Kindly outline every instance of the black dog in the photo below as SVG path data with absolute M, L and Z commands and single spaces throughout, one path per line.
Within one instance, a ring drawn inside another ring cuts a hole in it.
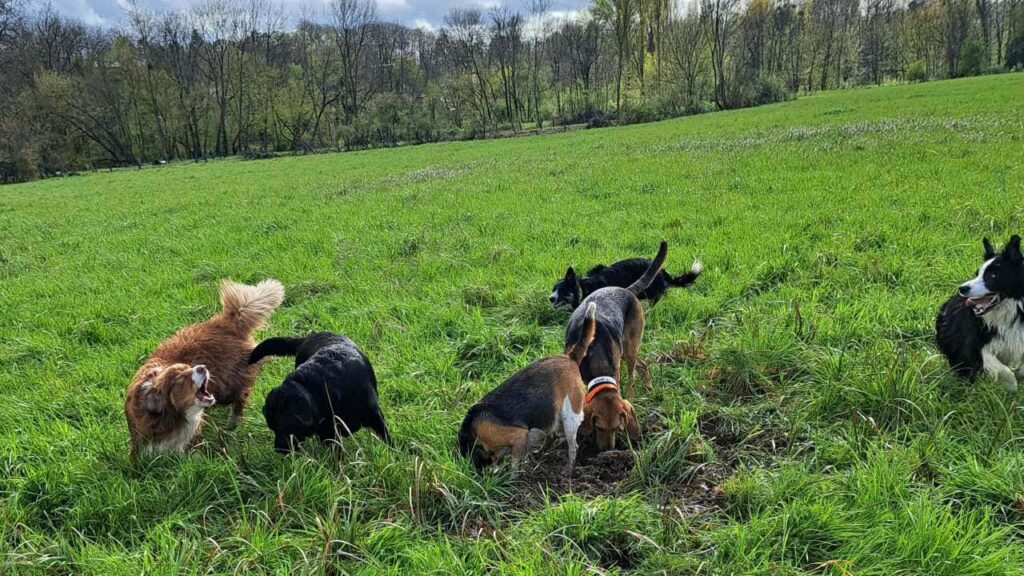
M 287 376 L 283 384 L 268 394 L 263 410 L 268 426 L 275 432 L 275 449 L 282 453 L 289 452 L 308 437 L 316 435 L 323 441 L 336 439 L 337 435 L 348 436 L 365 426 L 373 430 L 377 436 L 390 445 L 390 435 L 378 403 L 376 378 L 370 361 L 349 338 L 321 331 L 306 338 L 271 338 L 260 343 L 251 354 L 248 363 L 253 364 L 268 356 L 296 356 L 295 370 Z
M 1013 235 L 1001 253 L 996 253 L 987 238 L 983 239 L 984 259 L 977 276 L 961 285 L 957 293 L 944 304 L 936 319 L 936 337 L 937 345 L 957 374 L 972 381 L 983 371 L 997 379 L 1009 394 L 1017 391 L 1017 377 L 1024 377 L 1024 256 L 1021 251 L 1021 237 Z
M 599 289 L 606 287 L 614 287 L 627 288 L 636 282 L 652 264 L 651 260 L 644 258 L 633 258 L 616 262 L 608 266 L 599 264 L 588 271 L 582 279 L 578 277 L 573 267 L 568 268 L 563 279 L 556 282 L 549 300 L 555 308 L 567 306 L 574 311 L 588 295 Z M 693 284 L 702 272 L 702 263 L 698 260 L 693 263 L 690 271 L 674 276 L 662 269 L 646 289 L 636 296 L 641 300 L 650 300 L 652 306 L 658 302 L 671 287 L 687 287 Z

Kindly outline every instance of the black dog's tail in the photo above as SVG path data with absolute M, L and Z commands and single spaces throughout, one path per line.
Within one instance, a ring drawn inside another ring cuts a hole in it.
M 648 287 L 658 275 L 663 265 L 667 255 L 667 242 L 663 240 L 660 245 L 659 250 L 655 258 L 641 277 L 626 289 L 635 295 L 638 295 L 648 288 Z
M 703 263 L 699 260 L 695 260 L 689 271 L 685 273 L 674 276 L 669 276 L 669 285 L 676 287 L 687 287 L 693 284 L 698 278 L 702 272 L 703 268 Z
M 248 363 L 253 365 L 268 356 L 295 356 L 300 346 L 305 342 L 306 338 L 275 337 L 263 341 L 257 345 L 250 355 Z

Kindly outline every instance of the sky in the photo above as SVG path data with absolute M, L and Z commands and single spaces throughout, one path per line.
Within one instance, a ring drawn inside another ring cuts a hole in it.
M 485 11 L 500 4 L 503 0 L 377 0 L 378 14 L 381 20 L 400 23 L 412 27 L 438 28 L 442 25 L 444 16 L 451 7 L 475 7 Z M 123 5 L 127 4 L 127 0 L 49 0 L 55 9 L 65 15 L 79 20 L 88 25 L 108 27 L 116 27 L 121 23 L 124 13 Z M 284 7 L 286 13 L 292 16 L 321 9 L 328 0 L 274 0 Z M 142 6 L 158 12 L 183 10 L 195 4 L 198 0 L 138 0 Z M 575 14 L 589 5 L 590 0 L 552 0 L 550 16 L 557 17 Z M 504 0 L 505 5 L 526 14 L 528 10 L 528 0 Z

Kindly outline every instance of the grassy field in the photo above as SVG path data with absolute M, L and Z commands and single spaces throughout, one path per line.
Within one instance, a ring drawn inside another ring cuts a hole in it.
M 991 379 L 972 386 L 953 378 L 932 345 L 934 313 L 943 300 L 980 265 L 983 234 L 1000 244 L 1024 227 L 1024 74 L 829 93 L 779 105 L 636 126 L 541 137 L 254 161 L 226 161 L 71 177 L 0 189 L 0 573 L 21 574 L 555 574 L 974 575 L 1024 573 L 1024 413 Z M 267 276 L 283 281 L 287 299 L 262 335 L 292 335 L 319 328 L 346 333 L 361 345 L 377 366 L 382 403 L 397 443 L 392 451 L 363 431 L 336 450 L 314 444 L 302 455 L 279 457 L 258 408 L 291 367 L 288 359 L 267 365 L 241 427 L 225 432 L 226 410 L 212 409 L 202 445 L 188 455 L 129 463 L 123 393 L 140 360 L 174 329 L 215 312 L 220 278 L 254 282 Z M 650 365 L 654 389 L 640 392 L 636 404 L 646 435 L 634 449 L 585 458 L 571 481 L 557 474 L 565 450 L 559 446 L 520 470 L 504 468 L 479 476 L 454 451 L 456 429 L 469 405 L 511 373 L 538 357 L 560 352 L 566 312 L 550 310 L 546 295 L 565 268 L 654 253 L 661 237 L 670 241 L 667 269 L 678 273 L 699 256 L 707 270 L 691 290 L 675 290 L 650 311 L 642 354 Z

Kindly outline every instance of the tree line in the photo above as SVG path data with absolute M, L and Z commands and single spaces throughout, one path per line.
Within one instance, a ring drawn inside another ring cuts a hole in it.
M 560 125 L 626 123 L 781 101 L 797 93 L 895 81 L 921 81 L 1024 68 L 1024 0 L 698 0 L 683 6 L 671 0 L 594 0 L 587 12 L 554 18 L 549 0 L 528 0 L 523 12 L 501 7 L 488 10 L 452 8 L 439 30 L 408 27 L 379 19 L 374 0 L 332 0 L 323 10 L 291 16 L 269 0 L 204 0 L 185 12 L 156 13 L 130 3 L 118 28 L 96 28 L 21 0 L 0 0 L 0 183 L 89 169 L 237 155 L 260 157 L 279 153 L 363 148 L 528 132 Z

